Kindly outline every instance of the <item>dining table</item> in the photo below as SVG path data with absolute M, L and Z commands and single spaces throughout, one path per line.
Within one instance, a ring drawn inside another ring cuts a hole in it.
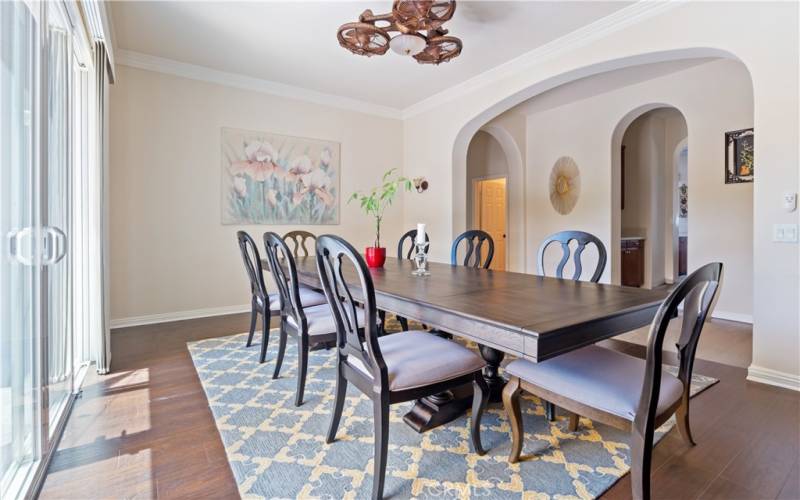
M 667 293 L 665 289 L 652 290 L 609 284 L 561 279 L 530 274 L 428 262 L 428 276 L 411 275 L 416 268 L 414 261 L 387 257 L 384 267 L 371 269 L 378 309 L 420 322 L 442 335 L 453 336 L 476 343 L 486 363 L 484 374 L 491 392 L 491 400 L 498 401 L 505 381 L 499 371 L 505 355 L 509 355 L 538 363 L 649 324 Z M 419 400 L 403 419 L 413 428 L 422 432 L 458 417 L 469 405 L 471 386 L 459 390 Z M 313 288 L 321 288 L 315 255 L 295 257 L 298 283 Z M 349 270 L 345 267 L 344 277 L 357 301 L 361 286 L 354 268 Z

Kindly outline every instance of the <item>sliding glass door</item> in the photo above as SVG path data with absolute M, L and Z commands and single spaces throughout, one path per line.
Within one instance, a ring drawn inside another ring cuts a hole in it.
M 72 341 L 70 263 L 72 253 L 67 251 L 70 239 L 71 199 L 70 186 L 71 144 L 70 110 L 71 97 L 70 84 L 72 56 L 69 27 L 66 15 L 57 2 L 47 2 L 47 7 L 46 92 L 47 99 L 46 156 L 41 183 L 43 224 L 43 309 L 46 340 L 48 417 L 49 437 L 53 435 L 56 425 L 72 393 Z
M 80 23 L 82 18 L 75 4 L 57 2 L 0 1 L 0 56 L 3 62 L 0 77 L 0 291 L 0 499 L 28 496 L 39 481 L 62 428 L 90 357 L 91 312 L 88 291 L 91 278 L 87 248 L 91 245 L 90 189 L 97 167 L 91 162 L 93 102 L 91 92 L 92 48 Z
M 28 484 L 41 456 L 41 394 L 40 303 L 39 246 L 41 231 L 37 198 L 39 135 L 37 126 L 39 110 L 39 36 L 39 11 L 22 2 L 0 2 L 0 54 L 2 58 L 2 73 L 0 77 L 0 234 L 4 248 L 0 262 L 0 475 L 0 498 L 12 498 Z

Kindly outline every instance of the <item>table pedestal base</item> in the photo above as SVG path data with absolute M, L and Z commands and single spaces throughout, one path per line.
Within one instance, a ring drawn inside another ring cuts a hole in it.
M 404 422 L 419 433 L 432 429 L 458 418 L 472 405 L 473 391 L 472 384 L 466 384 L 455 389 L 417 400 L 413 408 L 403 418 Z M 499 374 L 499 366 L 506 354 L 501 351 L 481 345 L 480 350 L 481 355 L 487 363 L 483 373 L 490 391 L 489 402 L 498 402 L 502 400 L 502 390 L 506 382 Z

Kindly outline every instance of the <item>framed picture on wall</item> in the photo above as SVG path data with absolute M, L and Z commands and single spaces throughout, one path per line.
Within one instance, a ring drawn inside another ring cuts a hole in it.
M 735 183 L 753 182 L 754 176 L 754 135 L 753 128 L 749 128 L 725 133 L 725 184 Z
M 286 136 L 273 133 L 222 128 L 221 134 L 222 152 L 222 194 L 221 199 L 223 224 L 266 224 L 327 225 L 339 223 L 340 144 L 336 142 L 315 139 Z

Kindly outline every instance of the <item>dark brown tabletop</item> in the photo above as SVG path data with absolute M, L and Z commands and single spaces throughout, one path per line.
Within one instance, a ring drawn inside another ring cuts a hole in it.
M 415 266 L 412 261 L 387 258 L 384 268 L 372 270 L 378 307 L 519 357 L 540 361 L 649 324 L 667 292 L 586 282 L 577 282 L 520 273 L 476 269 L 439 263 L 429 263 L 430 277 L 417 277 L 410 275 Z M 315 257 L 297 257 L 298 278 L 301 283 L 314 287 L 320 286 Z M 344 276 L 349 281 L 356 278 L 354 273 Z

